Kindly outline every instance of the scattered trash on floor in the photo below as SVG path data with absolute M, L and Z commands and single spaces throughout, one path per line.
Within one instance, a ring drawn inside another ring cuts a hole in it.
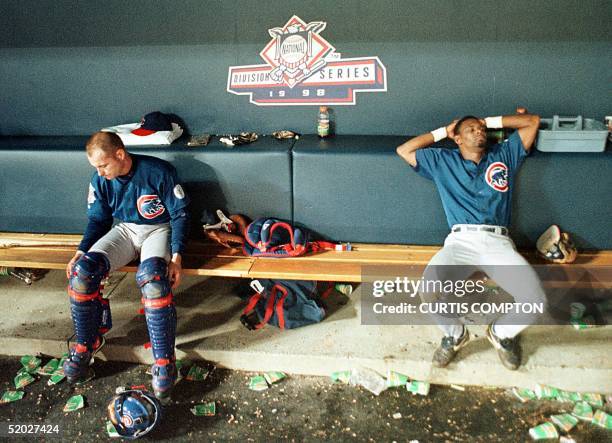
M 556 398 L 559 394 L 559 389 L 548 386 L 539 384 L 538 383 L 535 387 L 535 393 L 537 398 L 540 399 L 552 399 Z
M 408 383 L 409 379 L 406 375 L 393 371 L 389 370 L 387 374 L 387 387 L 397 387 L 404 386 Z
M 282 372 L 278 372 L 272 371 L 271 372 L 267 372 L 263 375 L 267 383 L 270 385 L 274 384 L 283 379 L 286 378 L 286 374 Z
M 562 402 L 572 403 L 583 400 L 582 399 L 582 395 L 580 393 L 576 392 L 567 391 L 563 390 L 558 390 L 558 394 L 555 398 L 555 400 Z
M 27 372 L 21 372 L 17 374 L 17 375 L 14 379 L 14 384 L 17 389 L 23 388 L 24 387 L 34 382 L 36 379 L 31 375 Z
M 215 416 L 216 412 L 216 406 L 215 402 L 207 402 L 209 403 L 198 404 L 193 407 L 190 410 L 194 416 Z
M 182 380 L 185 374 L 185 371 L 192 366 L 193 363 L 191 361 L 178 359 L 175 362 L 177 370 L 177 383 L 181 380 Z M 151 370 L 149 367 L 148 375 L 152 375 L 150 371 Z
M 612 430 L 612 415 L 608 414 L 605 412 L 601 410 L 597 410 L 593 416 L 592 421 L 592 423 L 609 430 Z
M 593 406 L 599 407 L 603 407 L 603 397 L 601 394 L 591 393 L 585 393 L 581 394 L 578 394 L 582 396 L 582 400 L 587 402 L 588 403 Z
M 57 370 L 59 366 L 59 361 L 57 358 L 53 358 L 43 366 L 38 369 L 37 373 L 40 375 L 49 376 L 53 375 Z
M 561 430 L 565 432 L 569 431 L 576 426 L 578 422 L 577 418 L 570 414 L 564 413 L 566 414 L 552 415 L 550 418 L 553 423 Z
M 109 437 L 112 438 L 119 438 L 120 436 L 115 427 L 111 421 L 107 421 L 106 424 L 106 431 Z
M 574 407 L 572 414 L 579 419 L 585 421 L 591 422 L 593 417 L 593 412 L 592 408 L 588 403 L 584 402 L 577 402 Z
M 347 296 L 351 295 L 353 291 L 353 287 L 351 284 L 337 283 L 334 286 L 334 287 L 336 291 L 343 294 Z
M 533 439 L 557 438 L 558 436 L 551 431 L 550 427 L 556 425 L 560 431 L 567 433 L 582 421 L 608 429 L 612 429 L 612 416 L 599 409 L 593 414 L 593 407 L 604 408 L 604 395 L 596 393 L 583 393 L 568 391 L 545 385 L 537 384 L 533 392 L 528 389 L 515 387 L 511 391 L 523 404 L 531 400 L 539 399 L 569 403 L 575 403 L 571 414 L 567 413 L 557 414 L 549 416 L 552 423 L 547 422 L 530 429 L 530 434 Z M 573 439 L 569 437 L 562 436 L 560 441 L 568 443 L 575 443 Z M 605 396 L 606 403 L 611 400 L 610 396 Z
M 21 357 L 20 361 L 23 367 L 30 373 L 36 372 L 38 368 L 42 362 L 39 358 L 29 355 L 25 355 Z
M 63 369 L 64 368 L 60 368 L 53 374 L 52 374 L 47 383 L 48 386 L 52 386 L 57 384 L 64 380 L 65 379 L 65 375 Z
M 344 371 L 340 371 L 332 372 L 331 376 L 330 376 L 333 381 L 336 382 L 342 382 L 340 383 L 348 384 L 350 379 L 351 374 L 351 370 L 346 370 Z
M 365 368 L 356 368 L 351 371 L 351 375 L 349 379 L 349 384 L 355 386 L 359 385 L 377 396 L 382 392 L 387 389 L 387 384 L 385 379 L 373 370 Z
M 361 386 L 367 390 L 378 396 L 380 393 L 389 388 L 406 386 L 407 390 L 415 395 L 417 394 L 425 396 L 429 394 L 430 385 L 428 382 L 415 380 L 410 381 L 408 376 L 392 370 L 388 370 L 386 379 L 373 370 L 366 368 L 355 368 L 351 370 L 337 371 L 332 373 L 330 377 L 334 382 L 340 382 L 354 386 Z M 454 385 L 457 390 L 465 390 L 465 387 Z
M 535 427 L 529 429 L 529 433 L 533 440 L 537 440 L 557 438 L 559 437 L 557 430 L 553 424 L 549 422 L 545 422 Z
M 69 399 L 63 409 L 63 412 L 72 412 L 77 410 L 83 408 L 85 404 L 85 400 L 83 396 L 81 395 L 75 395 Z
M 266 380 L 263 376 L 258 375 L 258 376 L 251 377 L 249 383 L 249 389 L 256 391 L 262 391 L 268 389 L 268 384 Z
M 518 388 L 516 387 L 511 390 L 512 394 L 516 396 L 522 403 L 525 403 L 531 400 L 535 400 L 537 398 L 535 392 L 529 389 L 525 388 Z
M 580 319 L 571 319 L 570 322 L 574 328 L 574 329 L 578 330 L 582 330 L 594 328 L 597 326 L 595 319 L 591 316 L 587 316 Z
M 203 381 L 208 377 L 209 373 L 210 372 L 206 369 L 196 365 L 194 365 L 190 367 L 189 371 L 186 376 L 185 379 L 191 381 Z
M 21 400 L 25 394 L 24 391 L 12 391 L 8 390 L 10 391 L 5 391 L 0 399 L 0 404 L 3 404 Z
M 429 392 L 430 388 L 430 384 L 428 382 L 422 381 L 413 380 L 408 384 L 406 386 L 407 390 L 413 394 L 413 395 L 417 395 L 427 396 Z

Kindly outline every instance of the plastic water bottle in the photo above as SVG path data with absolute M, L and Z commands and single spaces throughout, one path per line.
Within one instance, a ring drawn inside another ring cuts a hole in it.
M 318 121 L 317 132 L 319 137 L 323 138 L 329 136 L 330 130 L 330 118 L 328 108 L 325 106 L 320 106 L 318 116 Z

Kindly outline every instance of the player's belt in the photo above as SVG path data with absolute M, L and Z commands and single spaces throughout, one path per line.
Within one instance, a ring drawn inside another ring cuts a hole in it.
M 506 227 L 500 226 L 476 225 L 454 225 L 451 230 L 453 232 L 464 232 L 473 231 L 471 232 L 480 231 L 491 232 L 500 235 L 508 236 L 508 230 Z

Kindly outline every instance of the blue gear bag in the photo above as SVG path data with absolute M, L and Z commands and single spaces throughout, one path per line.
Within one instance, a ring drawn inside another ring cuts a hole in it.
M 326 315 L 322 299 L 326 297 L 333 289 L 332 285 L 320 295 L 318 291 L 318 283 L 314 281 L 284 280 L 266 280 L 262 279 L 253 281 L 251 285 L 258 292 L 251 297 L 240 319 L 244 326 L 252 330 L 262 328 L 268 323 L 283 329 L 292 329 L 320 322 Z

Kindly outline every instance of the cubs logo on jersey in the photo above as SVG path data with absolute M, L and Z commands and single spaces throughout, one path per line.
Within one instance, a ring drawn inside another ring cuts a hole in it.
M 508 169 L 507 165 L 501 162 L 495 162 L 488 166 L 485 175 L 485 180 L 488 185 L 497 191 L 501 192 L 505 192 L 509 189 L 508 182 Z
M 144 195 L 139 197 L 137 201 L 137 208 L 140 215 L 146 219 L 153 219 L 157 217 L 165 212 L 165 208 L 159 197 L 156 195 Z

